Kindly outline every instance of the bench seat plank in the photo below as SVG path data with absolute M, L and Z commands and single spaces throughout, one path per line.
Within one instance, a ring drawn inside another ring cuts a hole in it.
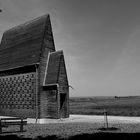
M 21 122 L 21 121 L 10 122 L 6 121 L 8 122 L 3 122 L 0 124 L 5 125 L 22 125 L 20 124 L 26 125 L 27 123 L 27 121 L 25 121 Z
M 26 118 L 1 118 L 0 120 L 24 120 L 28 118 Z
M 19 125 L 20 127 L 20 131 L 23 132 L 23 126 L 27 124 L 27 120 L 26 119 L 28 118 L 1 118 L 0 121 L 0 133 L 2 133 L 2 127 L 7 127 L 11 125 Z

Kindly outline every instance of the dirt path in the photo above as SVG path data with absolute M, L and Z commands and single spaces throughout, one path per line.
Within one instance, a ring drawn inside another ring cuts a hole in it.
M 104 123 L 105 121 L 105 120 L 104 116 L 100 115 L 70 115 L 70 117 L 69 118 L 61 119 L 44 119 L 38 120 L 38 123 L 42 123 L 40 124 L 44 123 L 48 124 L 49 123 L 68 123 L 81 122 L 96 123 Z M 140 123 L 140 117 L 134 117 L 118 116 L 107 116 L 109 123 Z M 29 124 L 30 123 L 34 123 L 36 121 L 33 119 L 28 119 Z
M 82 122 L 80 121 L 85 122 L 94 122 L 92 123 L 99 122 L 104 122 L 105 118 L 104 116 L 94 115 L 71 115 L 69 121 L 77 121 Z M 107 116 L 109 122 L 114 123 L 140 123 L 140 117 L 133 117 L 119 116 Z
M 61 119 L 41 119 L 36 122 L 43 124 L 41 123 L 47 123 L 45 124 L 52 123 L 70 123 L 81 122 L 96 123 L 104 123 L 105 121 L 105 117 L 102 115 L 70 115 L 70 117 L 69 118 Z M 140 123 L 140 117 L 134 117 L 118 116 L 107 116 L 109 123 Z M 35 119 L 31 119 L 29 118 L 27 119 L 28 123 L 35 123 L 36 121 Z M 5 118 L 5 116 L 0 116 L 0 118 Z
M 74 136 L 84 134 L 90 134 L 99 133 L 103 131 L 98 128 L 103 128 L 105 125 L 104 116 L 92 115 L 70 115 L 70 117 L 65 119 L 50 119 L 40 120 L 40 123 L 44 123 L 43 122 L 46 124 L 32 124 L 31 125 L 31 119 L 28 119 L 28 122 L 30 122 L 28 125 L 24 126 L 24 129 L 27 130 L 23 133 L 15 133 L 11 131 L 19 130 L 19 127 L 14 128 L 16 127 L 15 126 L 7 128 L 3 128 L 6 133 L 8 131 L 13 133 L 8 133 L 10 134 L 15 134 L 20 137 L 31 138 L 35 138 L 39 136 L 44 137 L 49 136 L 53 136 L 53 135 L 65 138 L 72 136 Z M 139 133 L 140 131 L 140 117 L 132 117 L 108 116 L 109 127 L 112 128 L 117 128 L 111 132 L 118 133 Z M 35 123 L 35 119 L 32 119 L 32 122 L 34 121 Z M 5 132 L 4 136 L 6 134 Z

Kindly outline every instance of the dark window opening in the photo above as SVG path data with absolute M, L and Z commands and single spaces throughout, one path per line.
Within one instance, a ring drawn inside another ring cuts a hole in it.
M 66 99 L 66 94 L 60 94 L 60 108 L 61 110 Z
M 47 91 L 48 90 L 57 90 L 57 85 L 45 85 L 47 86 L 43 86 L 43 89 Z

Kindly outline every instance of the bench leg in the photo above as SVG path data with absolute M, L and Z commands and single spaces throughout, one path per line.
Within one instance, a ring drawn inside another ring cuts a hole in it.
M 2 129 L 1 120 L 0 121 L 0 133 L 2 133 Z
M 23 132 L 23 119 L 21 120 L 20 131 Z
M 23 125 L 21 123 L 20 127 L 20 131 L 23 132 Z

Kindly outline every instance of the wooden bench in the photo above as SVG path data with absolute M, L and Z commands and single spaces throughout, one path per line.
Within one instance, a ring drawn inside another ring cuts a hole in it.
M 20 132 L 23 132 L 23 126 L 27 124 L 27 118 L 0 118 L 0 133 L 2 133 L 2 129 L 3 127 L 7 127 L 11 125 L 19 125 L 20 127 Z

